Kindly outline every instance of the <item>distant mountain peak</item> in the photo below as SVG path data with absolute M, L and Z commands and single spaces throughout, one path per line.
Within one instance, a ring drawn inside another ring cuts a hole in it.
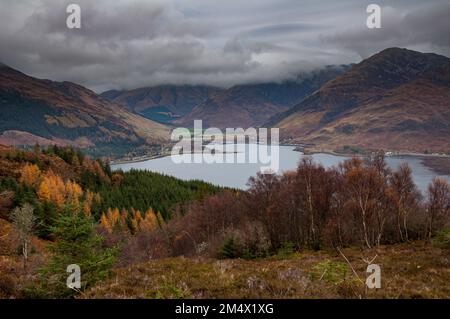
M 202 85 L 159 85 L 152 87 L 145 87 L 129 90 L 110 90 L 102 93 L 101 96 L 105 99 L 122 105 L 129 110 L 150 119 L 160 122 L 166 123 L 178 118 L 188 113 L 196 106 L 204 102 L 222 89 L 210 86 Z
M 444 56 L 398 48 L 389 48 L 370 57 L 355 65 L 347 72 L 326 84 L 319 90 L 286 112 L 272 119 L 269 124 L 280 129 L 283 137 L 298 141 L 316 144 L 323 148 L 334 149 L 345 145 L 360 148 L 405 150 L 422 152 L 429 150 L 450 152 L 450 92 L 450 59 Z
M 293 79 L 277 82 L 271 82 L 252 84 L 236 85 L 226 90 L 219 92 L 212 97 L 196 107 L 187 115 L 179 120 L 175 120 L 175 124 L 181 124 L 187 126 L 193 125 L 193 121 L 197 119 L 202 119 L 206 125 L 222 128 L 231 127 L 240 127 L 261 126 L 271 117 L 288 109 L 299 102 L 304 98 L 318 89 L 325 83 L 344 73 L 348 66 L 330 66 L 299 74 L 295 79 Z
M 408 66 L 417 68 L 423 70 L 431 66 L 436 67 L 440 63 L 449 64 L 449 58 L 444 56 L 433 53 L 424 53 L 404 48 L 400 48 L 395 47 L 391 48 L 388 48 L 381 51 L 364 60 L 357 65 L 363 66 L 367 64 L 384 62 L 389 63 L 394 63 L 400 66 Z

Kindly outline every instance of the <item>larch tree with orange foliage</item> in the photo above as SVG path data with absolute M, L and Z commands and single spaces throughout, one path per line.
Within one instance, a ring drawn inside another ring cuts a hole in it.
M 144 218 L 141 222 L 139 226 L 139 229 L 142 231 L 151 231 L 155 230 L 158 226 L 158 220 L 156 215 L 152 209 L 150 207 L 145 214 Z
M 38 192 L 39 199 L 49 202 L 53 203 L 59 208 L 63 208 L 65 200 L 64 201 L 65 190 L 65 186 L 64 182 L 61 177 L 57 175 L 50 171 L 44 176 L 42 181 L 39 187 Z
M 118 208 L 114 208 L 114 209 L 109 208 L 106 213 L 103 213 L 100 219 L 100 226 L 101 226 L 109 233 L 111 233 L 115 230 L 125 230 L 127 226 L 128 211 L 124 210 L 120 213 Z
M 80 205 L 80 199 L 83 195 L 83 191 L 81 187 L 75 182 L 69 180 L 65 185 L 65 202 L 73 207 L 73 209 L 78 210 Z
M 161 212 L 158 211 L 157 216 L 156 214 L 158 222 L 160 227 L 163 228 L 165 225 L 165 221 L 163 217 L 162 216 Z
M 135 233 L 139 232 L 140 229 L 140 225 L 143 219 L 143 218 L 140 211 L 138 210 L 136 211 L 133 207 L 131 210 L 132 215 L 131 222 L 132 232 Z
M 107 231 L 108 233 L 112 233 L 113 227 L 110 222 L 107 216 L 107 214 L 103 213 L 102 214 L 99 223 L 101 227 Z
M 83 195 L 83 191 L 81 187 L 75 182 L 69 180 L 66 184 L 61 177 L 49 171 L 42 179 L 37 192 L 39 199 L 49 202 L 54 203 L 58 209 L 62 209 L 66 204 L 70 205 L 74 207 L 74 209 L 79 209 L 80 203 L 80 199 Z
M 41 174 L 41 172 L 38 166 L 34 164 L 31 164 L 27 163 L 22 169 L 21 171 L 20 182 L 26 185 L 31 186 L 35 186 L 38 184 Z
M 82 209 L 84 214 L 87 216 L 91 216 L 92 212 L 92 206 L 94 199 L 94 193 L 87 191 L 85 196 L 85 200 L 84 200 Z

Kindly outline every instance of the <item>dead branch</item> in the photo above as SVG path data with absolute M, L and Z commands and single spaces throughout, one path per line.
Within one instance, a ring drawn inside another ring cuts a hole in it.
M 350 262 L 348 259 L 343 253 L 338 246 L 337 249 L 342 256 L 349 265 L 354 274 L 360 282 L 364 284 L 364 281 L 362 280 L 361 279 Z

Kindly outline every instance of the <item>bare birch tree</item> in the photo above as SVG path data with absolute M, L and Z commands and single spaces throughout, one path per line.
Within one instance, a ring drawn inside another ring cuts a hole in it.
M 11 218 L 13 225 L 18 233 L 19 238 L 22 250 L 23 264 L 24 270 L 28 269 L 27 268 L 29 248 L 29 243 L 31 235 L 32 235 L 35 223 L 35 216 L 33 215 L 34 209 L 30 204 L 26 203 L 21 207 L 16 207 L 11 214 Z
M 435 231 L 437 229 L 443 226 L 448 222 L 450 214 L 450 186 L 444 179 L 440 178 L 435 178 L 430 184 L 428 188 L 428 194 L 427 213 L 428 217 L 427 228 L 428 237 L 431 238 Z

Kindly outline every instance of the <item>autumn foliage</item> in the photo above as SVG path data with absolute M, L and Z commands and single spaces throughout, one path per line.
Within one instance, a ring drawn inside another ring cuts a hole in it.
M 405 164 L 394 170 L 389 169 L 382 154 L 374 154 L 366 158 L 356 157 L 340 163 L 337 167 L 327 168 L 306 157 L 301 160 L 296 170 L 279 175 L 259 174 L 249 180 L 247 191 L 221 190 L 205 183 L 183 181 L 149 172 L 132 171 L 125 173 L 119 171 L 112 173 L 109 166 L 98 160 L 92 160 L 73 151 L 57 148 L 49 151 L 57 154 L 74 168 L 72 174 L 55 173 L 55 169 L 43 169 L 45 162 L 26 162 L 22 164 L 19 182 L 24 188 L 18 191 L 19 195 L 29 199 L 30 189 L 39 202 L 35 205 L 40 224 L 50 225 L 60 212 L 67 208 L 93 218 L 99 222 L 99 231 L 114 242 L 124 243 L 124 256 L 129 257 L 144 250 L 146 258 L 177 255 L 206 254 L 214 256 L 225 247 L 237 256 L 253 258 L 268 255 L 286 247 L 294 249 L 321 249 L 325 247 L 342 247 L 354 245 L 364 248 L 372 248 L 382 244 L 405 242 L 422 238 L 429 239 L 449 224 L 450 196 L 450 186 L 445 180 L 437 179 L 431 183 L 426 194 L 421 194 L 414 183 L 410 167 Z
M 40 179 L 41 173 L 39 167 L 35 164 L 26 163 L 23 167 L 21 171 L 20 182 L 29 186 L 36 186 Z
M 296 172 L 277 177 L 259 176 L 252 180 L 247 202 L 247 207 L 254 218 L 265 224 L 272 246 L 279 247 L 288 241 L 299 248 L 319 248 L 324 245 L 341 246 L 356 244 L 369 248 L 382 244 L 405 241 L 426 237 L 426 221 L 432 215 L 440 215 L 438 224 L 432 227 L 433 231 L 444 226 L 448 219 L 450 198 L 447 191 L 450 187 L 445 181 L 439 180 L 433 182 L 430 187 L 430 194 L 437 188 L 441 190 L 434 192 L 439 200 L 432 198 L 422 202 L 420 193 L 413 182 L 411 169 L 405 164 L 395 171 L 391 171 L 387 166 L 383 155 L 377 154 L 364 159 L 353 158 L 343 162 L 336 168 L 326 169 L 306 158 L 301 161 Z M 429 209 L 432 202 L 437 203 L 433 206 L 439 209 Z
M 143 214 L 138 210 L 131 208 L 131 211 L 124 209 L 120 212 L 118 208 L 108 209 L 107 212 L 102 214 L 99 223 L 101 227 L 111 234 L 116 230 L 129 232 L 133 234 L 143 231 L 150 232 L 164 226 L 165 222 L 160 212 L 156 213 L 150 208 Z
M 43 178 L 39 185 L 37 193 L 39 198 L 41 200 L 53 203 L 61 210 L 65 205 L 71 205 L 74 209 L 78 209 L 80 205 L 80 199 L 83 195 L 83 190 L 76 182 L 68 180 L 67 182 L 64 182 L 61 177 L 57 175 L 50 171 Z
M 285 247 L 296 249 L 320 249 L 326 247 L 343 247 L 354 245 L 369 249 L 382 244 L 389 244 L 429 238 L 449 223 L 450 209 L 450 186 L 445 180 L 437 179 L 430 184 L 427 197 L 423 198 L 413 182 L 411 169 L 405 164 L 393 171 L 387 165 L 383 155 L 376 154 L 366 158 L 353 158 L 343 162 L 338 167 L 326 168 L 307 158 L 302 159 L 296 170 L 279 175 L 259 175 L 249 180 L 249 190 L 245 192 L 225 191 L 196 202 L 187 204 L 167 225 L 164 232 L 159 232 L 160 239 L 151 239 L 160 244 L 166 238 L 167 243 L 164 249 L 170 255 L 208 254 L 215 256 L 231 243 L 234 256 L 253 258 L 273 253 Z M 132 241 L 129 249 L 138 252 L 139 241 Z

